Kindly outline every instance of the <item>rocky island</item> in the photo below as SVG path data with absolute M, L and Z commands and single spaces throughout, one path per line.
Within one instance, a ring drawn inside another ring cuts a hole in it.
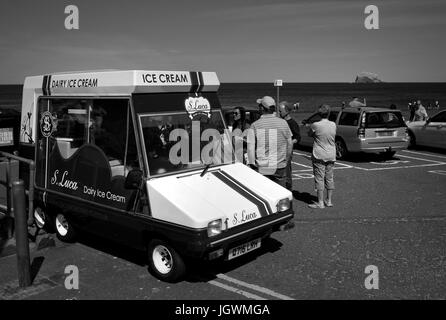
M 382 83 L 383 81 L 379 79 L 377 74 L 372 73 L 368 72 L 361 72 L 356 76 L 355 83 Z

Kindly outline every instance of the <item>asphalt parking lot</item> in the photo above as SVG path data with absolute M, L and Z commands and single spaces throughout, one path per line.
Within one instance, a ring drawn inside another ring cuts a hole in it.
M 84 241 L 68 245 L 57 242 L 56 247 L 33 252 L 33 260 L 39 259 L 40 267 L 33 287 L 23 291 L 16 290 L 15 270 L 16 262 L 14 256 L 0 258 L 0 299 L 86 299 L 227 300 L 357 299 L 446 299 L 446 153 L 429 150 L 409 150 L 398 152 L 390 161 L 371 155 L 358 155 L 337 163 L 335 169 L 334 208 L 310 209 L 307 205 L 316 199 L 309 150 L 296 150 L 293 157 L 295 228 L 276 233 L 257 250 L 230 263 L 191 265 L 188 277 L 180 283 L 169 284 L 158 281 L 148 273 L 142 256 L 125 249 L 113 248 L 99 241 Z M 79 290 L 67 290 L 64 285 L 65 277 L 64 271 L 67 264 L 79 267 Z M 366 266 L 375 266 L 378 271 L 378 288 L 366 289 Z

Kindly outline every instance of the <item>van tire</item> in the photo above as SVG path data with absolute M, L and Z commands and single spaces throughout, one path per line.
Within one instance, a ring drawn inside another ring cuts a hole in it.
M 149 269 L 152 274 L 157 278 L 163 281 L 172 283 L 177 282 L 185 275 L 186 271 L 186 266 L 183 259 L 172 246 L 163 240 L 158 239 L 154 239 L 150 241 L 148 248 L 148 259 Z
M 74 242 L 74 241 L 76 237 L 76 233 L 73 227 L 69 222 L 69 221 L 64 214 L 59 213 L 55 216 L 54 221 L 54 225 L 56 233 L 58 239 L 64 242 Z
M 348 152 L 347 148 L 344 142 L 341 138 L 337 138 L 335 142 L 336 150 L 336 159 L 338 159 L 340 160 L 345 158 Z

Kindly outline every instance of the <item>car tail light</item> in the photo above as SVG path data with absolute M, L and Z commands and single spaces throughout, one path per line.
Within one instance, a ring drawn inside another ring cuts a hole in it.
M 357 134 L 358 138 L 363 139 L 365 138 L 365 128 L 359 128 L 357 132 Z

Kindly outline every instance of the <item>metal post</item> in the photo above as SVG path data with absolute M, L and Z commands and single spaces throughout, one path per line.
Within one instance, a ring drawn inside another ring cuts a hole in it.
M 278 107 L 279 109 L 279 101 L 280 103 L 279 96 L 279 88 L 281 87 L 277 86 L 276 89 L 277 87 L 277 94 L 276 109 L 276 114 L 279 118 L 280 116 L 279 111 Z
M 29 203 L 28 204 L 29 211 L 28 214 L 28 226 L 31 226 L 34 222 L 34 190 L 35 170 L 35 163 L 31 161 L 30 166 L 29 189 L 28 198 Z
M 27 216 L 25 206 L 26 206 L 25 197 L 25 189 L 23 180 L 19 180 L 12 183 L 13 199 L 15 218 L 15 232 L 17 255 L 18 271 L 19 287 L 26 287 L 31 285 L 30 262 L 30 256 L 28 238 Z

